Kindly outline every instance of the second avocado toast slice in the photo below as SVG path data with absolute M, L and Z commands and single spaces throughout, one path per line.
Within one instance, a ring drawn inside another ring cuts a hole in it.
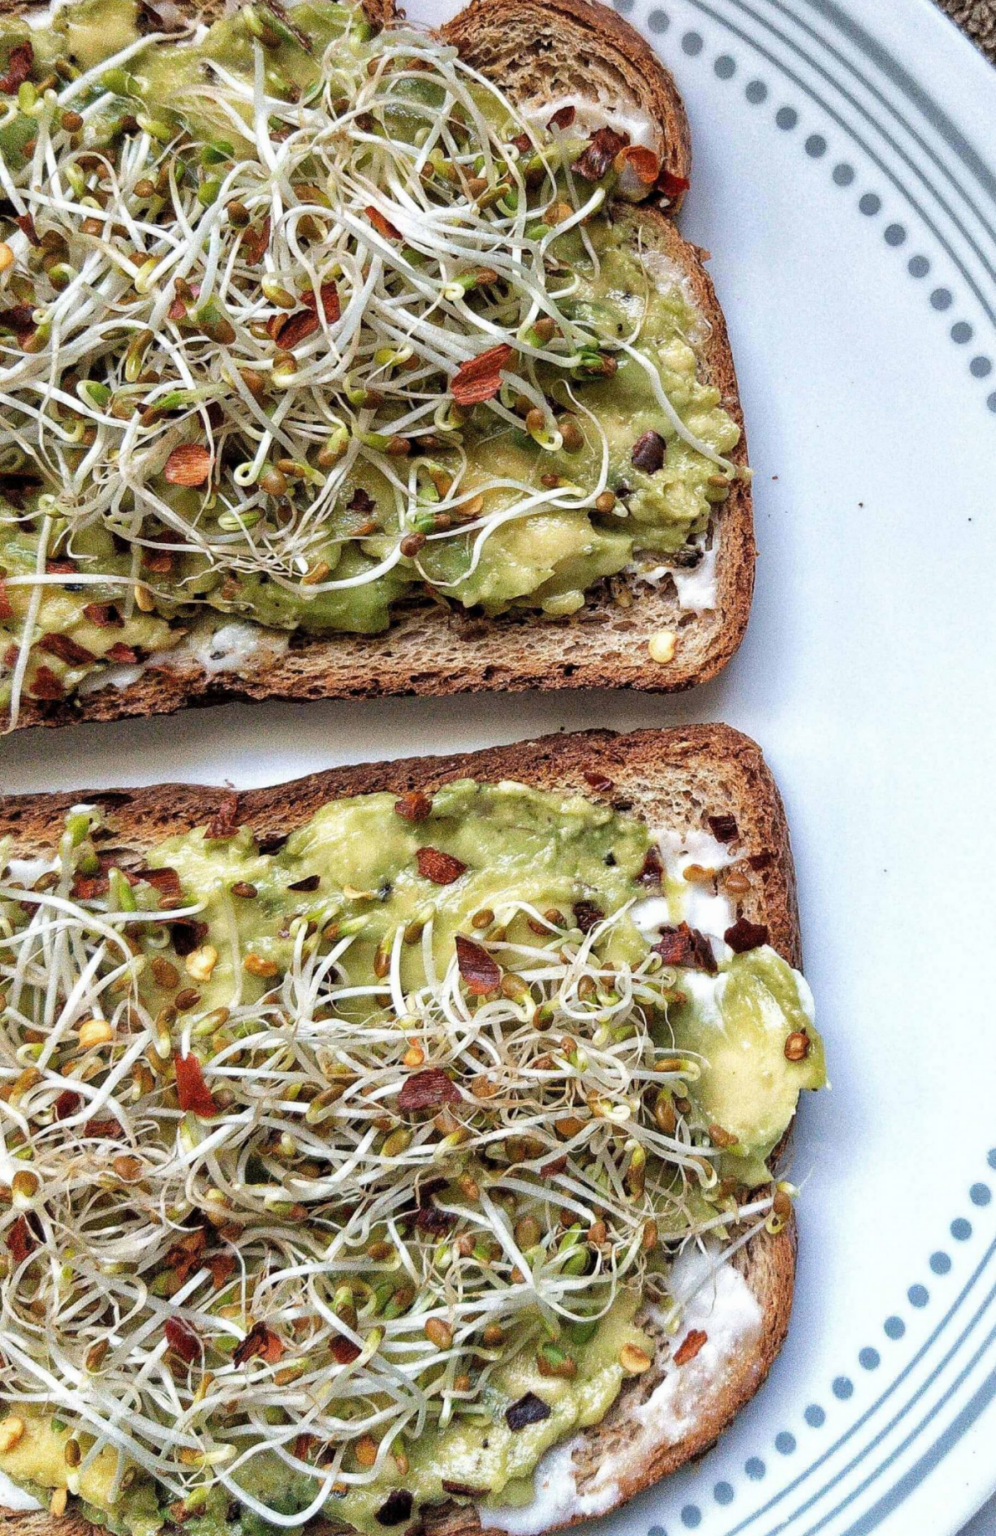
M 177 785 L 127 792 L 11 797 L 0 804 L 5 1022 L 0 1050 L 5 1308 L 0 1468 L 61 1512 L 138 1536 L 176 1525 L 196 1536 L 326 1521 L 368 1531 L 419 1526 L 537 1532 L 610 1508 L 705 1449 L 763 1380 L 787 1328 L 794 1269 L 791 1187 L 769 1182 L 800 1091 L 824 1082 L 822 1047 L 802 977 L 787 832 L 777 792 L 754 744 L 721 726 L 558 738 L 459 756 L 360 766 L 245 795 Z M 55 1529 L 51 1515 L 8 1515 L 11 1533 Z
M 712 675 L 735 651 L 748 617 L 753 570 L 750 497 L 736 383 L 721 313 L 698 256 L 659 209 L 678 205 L 688 178 L 687 129 L 674 84 L 638 34 L 600 5 L 515 6 L 507 19 L 542 51 L 548 79 L 571 85 L 571 99 L 534 94 L 534 80 L 488 54 L 499 29 L 485 6 L 450 25 L 457 52 L 408 29 L 377 31 L 357 9 L 318 2 L 285 13 L 251 5 L 199 38 L 142 38 L 155 21 L 132 0 L 71 0 L 48 29 L 7 18 L 0 30 L 0 68 L 20 83 L 3 120 L 7 204 L 0 203 L 0 377 L 13 409 L 0 439 L 0 665 L 6 704 L 19 725 L 163 712 L 201 698 L 342 696 L 548 686 L 687 687 Z

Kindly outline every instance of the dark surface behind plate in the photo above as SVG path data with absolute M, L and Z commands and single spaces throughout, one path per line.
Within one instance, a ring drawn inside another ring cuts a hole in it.
M 992 0 L 939 0 L 941 7 L 965 32 L 991 60 L 996 61 L 996 3 Z

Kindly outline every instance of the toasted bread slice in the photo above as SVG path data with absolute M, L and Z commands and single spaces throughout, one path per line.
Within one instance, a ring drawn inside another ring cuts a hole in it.
M 378 636 L 286 634 L 238 623 L 229 647 L 180 649 L 142 667 L 112 668 L 104 685 L 61 702 L 22 700 L 19 726 L 148 716 L 226 700 L 344 698 L 585 687 L 680 691 L 712 678 L 738 648 L 749 617 L 755 557 L 750 480 L 737 478 L 726 501 L 713 505 L 709 537 L 717 576 L 714 608 L 683 608 L 671 576 L 652 583 L 624 574 L 592 590 L 584 607 L 569 618 L 551 618 L 524 609 L 492 620 L 430 599 L 414 598 L 397 607 L 391 628 Z M 539 102 L 585 91 L 605 114 L 638 112 L 654 121 L 656 146 L 672 173 L 686 179 L 690 166 L 687 124 L 674 81 L 634 28 L 597 0 L 559 0 L 548 6 L 529 0 L 477 0 L 444 29 L 448 41 L 514 98 Z M 684 240 L 657 206 L 643 204 L 619 209 L 645 251 L 660 253 L 666 269 L 679 277 L 703 319 L 696 345 L 703 380 L 716 386 L 743 435 L 730 458 L 746 469 L 747 451 L 736 377 L 723 315 L 698 249 Z M 654 660 L 648 646 L 661 631 L 676 636 L 672 660 Z M 369 14 L 382 21 L 387 0 L 377 0 Z
M 240 794 L 237 814 L 263 840 L 283 838 L 332 798 L 383 790 L 433 789 L 452 779 L 469 776 L 484 781 L 514 779 L 542 789 L 606 800 L 657 827 L 709 830 L 709 817 L 732 814 L 737 824 L 738 852 L 751 863 L 753 883 L 738 907 L 739 914 L 768 928 L 772 944 L 795 966 L 800 964 L 800 941 L 788 831 L 779 795 L 758 748 L 738 732 L 716 725 L 618 735 L 604 731 L 557 737 L 471 753 L 341 768 L 292 783 Z M 794 1280 L 795 1234 L 791 1225 L 776 1236 L 758 1234 L 732 1260 L 756 1303 L 753 1326 L 738 1348 L 717 1357 L 702 1352 L 692 1386 L 674 1411 L 665 1414 L 646 1404 L 663 1382 L 659 1368 L 630 1380 L 603 1422 L 583 1432 L 567 1455 L 575 1492 L 550 1503 L 538 1498 L 533 1520 L 517 1511 L 516 1532 L 538 1533 L 614 1507 L 707 1449 L 764 1380 L 787 1332 Z M 167 785 L 137 790 L 0 798 L 0 835 L 12 835 L 18 852 L 28 856 L 55 846 L 67 810 L 82 799 L 101 805 L 116 839 L 141 848 L 206 821 L 227 794 L 195 785 Z M 433 1536 L 472 1536 L 489 1525 L 487 1511 L 454 1503 L 432 1510 L 425 1521 Z M 12 1536 L 72 1536 L 84 1525 L 79 1516 L 5 1512 L 2 1517 Z

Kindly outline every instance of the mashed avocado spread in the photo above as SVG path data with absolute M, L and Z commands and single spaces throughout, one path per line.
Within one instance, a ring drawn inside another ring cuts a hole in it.
M 556 618 L 576 612 L 594 585 L 642 560 L 695 563 L 707 534 L 711 506 L 728 495 L 739 431 L 699 368 L 704 321 L 634 204 L 655 190 L 656 157 L 609 128 L 582 135 L 568 107 L 538 127 L 434 40 L 403 28 L 376 33 L 357 8 L 312 0 L 292 8 L 252 4 L 194 37 L 156 34 L 154 9 L 133 0 L 69 0 L 44 27 L 0 18 L 0 384 L 6 403 L 0 431 L 0 705 L 15 714 L 20 696 L 55 701 L 109 673 L 198 643 L 234 616 L 283 632 L 382 632 L 401 603 L 431 597 L 493 617 L 523 607 Z
M 369 794 L 324 805 L 286 838 L 257 839 L 231 796 L 204 826 L 143 853 L 123 846 L 93 807 L 73 810 L 53 861 L 25 867 L 0 848 L 0 982 L 5 1028 L 0 1037 L 0 1277 L 6 1321 L 1 1373 L 0 1470 L 46 1499 L 67 1489 L 100 1525 L 142 1536 L 173 1520 L 198 1536 L 276 1529 L 272 1516 L 326 1515 L 369 1533 L 409 1525 L 423 1506 L 450 1498 L 505 1505 L 530 1501 L 534 1466 L 546 1448 L 603 1419 L 627 1378 L 651 1369 L 659 1346 L 639 1325 L 644 1301 L 667 1310 L 670 1261 L 681 1244 L 742 1236 L 751 1221 L 777 1226 L 788 1214 L 785 1192 L 773 1201 L 765 1159 L 792 1119 L 800 1090 L 824 1083 L 823 1056 L 803 981 L 735 912 L 745 859 L 704 871 L 731 922 L 727 942 L 684 923 L 681 887 L 643 823 L 589 800 L 463 780 L 428 793 Z M 669 921 L 646 926 L 647 903 L 664 903 Z

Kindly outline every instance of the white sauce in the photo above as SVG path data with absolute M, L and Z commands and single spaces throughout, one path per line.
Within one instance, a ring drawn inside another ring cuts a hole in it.
M 606 1512 L 619 1498 L 618 1486 L 614 1480 L 601 1483 L 596 1490 L 582 1494 L 577 1490 L 573 1453 L 583 1442 L 580 1436 L 554 1447 L 541 1457 L 534 1474 L 535 1497 L 529 1504 L 521 1507 L 479 1508 L 478 1513 L 484 1528 L 492 1527 L 508 1532 L 512 1536 L 536 1536 L 547 1529 L 561 1525 L 578 1516 L 593 1516 Z
M 145 669 L 144 664 L 120 664 L 107 667 L 86 676 L 78 683 L 77 692 L 84 696 L 111 686 L 122 689 L 141 679 Z
M 699 613 L 715 609 L 717 605 L 717 581 L 716 577 L 717 547 L 715 542 L 702 556 L 697 566 L 690 569 L 675 568 L 672 572 L 672 578 L 677 590 L 679 605 L 683 610 Z
M 41 858 L 11 858 L 8 863 L 12 883 L 21 888 L 30 889 L 41 876 L 55 868 L 57 862 L 54 858 L 48 860 Z
M 801 972 L 793 968 L 793 974 L 795 978 L 800 1004 L 810 1024 L 815 1026 L 816 1020 L 816 1008 L 814 996 L 808 982 Z
M 148 669 L 180 669 L 191 661 L 210 675 L 242 669 L 246 663 L 257 660 L 269 661 L 284 653 L 289 643 L 289 635 L 272 632 L 243 621 L 234 621 L 221 625 L 217 630 L 199 627 L 176 648 L 153 653 L 142 663 L 131 665 L 117 665 L 104 668 L 84 678 L 77 689 L 82 696 L 110 686 L 123 689 L 138 681 Z
M 699 562 L 694 568 L 681 568 L 666 564 L 641 569 L 635 564 L 629 568 L 638 580 L 656 586 L 669 575 L 674 583 L 679 609 L 699 614 L 716 609 L 718 601 L 717 569 L 718 543 L 714 535 L 713 545 L 703 552 Z
M 289 637 L 262 632 L 258 626 L 239 620 L 224 625 L 212 633 L 206 635 L 195 632 L 190 638 L 186 652 L 210 675 L 223 671 L 238 670 L 247 662 L 262 654 L 274 656 L 286 650 Z M 169 665 L 170 657 L 178 657 L 178 652 L 163 652 L 158 664 Z
M 631 144 L 656 149 L 659 139 L 659 131 L 653 119 L 634 103 L 618 103 L 610 106 L 579 94 L 564 94 L 548 100 L 532 100 L 521 104 L 520 111 L 531 125 L 545 127 L 554 113 L 564 107 L 573 106 L 576 114 L 570 132 L 586 136 L 607 125 L 621 133 L 627 134 Z
M 692 1329 L 704 1332 L 708 1337 L 697 1355 L 681 1367 L 670 1366 L 646 1403 L 635 1409 L 633 1417 L 644 1429 L 640 1439 L 649 1443 L 671 1445 L 677 1443 L 694 1428 L 704 1398 L 726 1376 L 733 1361 L 759 1333 L 764 1313 L 740 1272 L 731 1263 L 724 1263 L 710 1276 L 712 1257 L 693 1251 L 676 1261 L 671 1281 L 677 1296 L 688 1295 L 680 1327 L 674 1336 L 676 1349 Z
M 711 939 L 716 959 L 726 958 L 728 951 L 722 936 L 735 920 L 734 907 L 726 895 L 714 891 L 712 882 L 685 881 L 684 870 L 695 863 L 705 869 L 722 870 L 734 861 L 729 848 L 703 829 L 691 829 L 681 832 L 663 828 L 655 833 L 664 865 L 667 895 L 649 897 L 635 904 L 630 915 L 642 933 L 651 939 L 660 927 L 685 922 Z
M 642 255 L 642 264 L 659 291 L 665 294 L 675 287 L 679 288 L 695 318 L 694 326 L 686 335 L 685 339 L 694 346 L 701 345 L 711 332 L 711 324 L 701 312 L 700 302 L 687 273 L 670 257 L 659 251 L 644 251 Z
M 0 1471 L 0 1500 L 6 1508 L 17 1511 L 33 1511 L 38 1510 L 42 1507 L 36 1499 L 19 1487 L 5 1474 Z

